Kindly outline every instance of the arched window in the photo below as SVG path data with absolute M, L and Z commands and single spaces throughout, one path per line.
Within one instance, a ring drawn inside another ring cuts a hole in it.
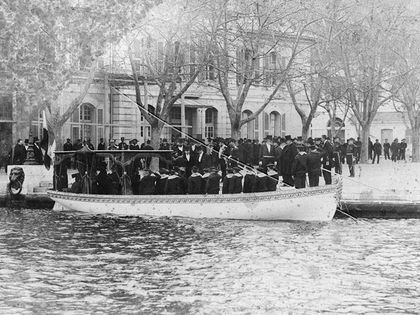
M 276 137 L 281 136 L 281 115 L 276 111 L 272 111 L 270 114 L 270 134 Z
M 263 113 L 263 124 L 264 132 L 263 136 L 265 137 L 269 135 L 270 133 L 270 117 L 268 113 L 264 112 Z
M 96 109 L 92 104 L 88 103 L 82 103 L 79 110 L 80 128 L 80 139 L 85 140 L 90 139 L 93 144 L 97 143 L 96 142 L 96 126 L 93 125 L 93 123 L 96 123 Z M 78 131 L 73 129 L 73 135 L 75 136 Z

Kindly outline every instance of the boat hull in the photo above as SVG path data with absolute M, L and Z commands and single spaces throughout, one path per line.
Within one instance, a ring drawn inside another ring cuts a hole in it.
M 108 214 L 122 216 L 156 216 L 202 218 L 234 219 L 243 220 L 267 220 L 274 221 L 281 220 L 304 221 L 329 221 L 333 218 L 338 202 L 338 188 L 334 185 L 302 189 L 290 189 L 272 192 L 241 194 L 213 195 L 155 195 L 151 196 L 131 195 L 92 195 L 53 191 L 48 191 L 48 195 L 56 202 L 54 210 L 72 210 L 96 214 Z

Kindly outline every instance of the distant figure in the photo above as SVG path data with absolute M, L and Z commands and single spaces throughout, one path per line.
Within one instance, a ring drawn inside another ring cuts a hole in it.
M 128 150 L 128 146 L 126 142 L 125 143 L 125 138 L 123 137 L 121 137 L 121 140 L 119 144 L 118 145 L 118 149 L 121 150 Z
M 377 159 L 377 164 L 379 164 L 379 158 L 382 153 L 382 146 L 378 139 L 376 139 L 374 144 L 373 147 L 373 155 L 372 164 L 376 163 L 375 162 L 375 159 Z
M 407 147 L 406 139 L 402 139 L 400 144 L 399 153 L 399 158 L 400 160 L 404 160 L 405 162 L 406 158 L 405 155 Z
M 40 142 L 38 137 L 34 137 L 33 139 L 33 143 L 34 157 L 36 162 L 40 165 L 44 164 L 43 163 L 43 156 L 42 151 L 40 146 Z
M 104 150 L 106 149 L 106 145 L 103 138 L 100 138 L 100 141 L 97 147 L 97 150 Z
M 139 150 L 140 148 L 138 144 L 138 140 L 137 139 L 133 139 L 130 141 L 129 150 Z
M 356 153 L 356 149 L 357 150 L 354 144 L 354 140 L 355 139 L 351 138 L 347 140 L 346 157 L 346 161 L 348 165 L 350 174 L 349 177 L 353 177 L 355 176 L 354 169 L 354 165 Z
M 66 151 L 72 151 L 73 149 L 73 144 L 71 143 L 71 139 L 69 138 L 67 138 L 66 142 L 63 146 L 63 150 Z
M 372 159 L 373 153 L 373 144 L 370 137 L 368 137 L 368 159 Z
M 396 162 L 398 158 L 399 152 L 399 145 L 397 137 L 392 143 L 390 147 L 391 149 L 391 160 L 394 162 Z
M 23 140 L 19 138 L 15 146 L 12 150 L 12 155 L 11 153 L 12 160 L 9 164 L 13 165 L 13 164 L 17 165 L 21 165 L 25 162 L 26 158 L 26 151 Z
M 332 182 L 331 172 L 333 160 L 334 160 L 333 155 L 333 148 L 331 143 L 328 138 L 324 135 L 322 137 L 322 147 L 324 155 L 323 154 L 322 172 L 325 182 L 326 185 L 330 185 Z
M 390 159 L 390 148 L 391 146 L 389 142 L 388 143 L 388 139 L 385 139 L 385 141 L 383 145 L 384 152 L 384 156 L 385 160 Z

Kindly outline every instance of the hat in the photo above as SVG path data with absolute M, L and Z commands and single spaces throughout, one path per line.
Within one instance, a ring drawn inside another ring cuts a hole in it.
M 286 141 L 291 141 L 292 140 L 291 135 L 286 135 L 285 137 Z
M 302 141 L 303 140 L 302 136 L 298 136 L 297 139 L 298 141 Z
M 267 166 L 266 164 L 267 168 L 273 168 L 276 166 L 273 164 L 267 164 Z

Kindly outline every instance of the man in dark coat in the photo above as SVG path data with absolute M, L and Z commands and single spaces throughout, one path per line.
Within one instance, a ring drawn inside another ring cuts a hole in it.
M 373 153 L 373 144 L 370 137 L 368 137 L 368 159 L 372 159 Z
M 159 175 L 156 181 L 155 188 L 155 194 L 160 195 L 166 194 L 165 193 L 165 189 L 167 180 L 169 176 L 168 174 L 168 170 L 164 168 L 163 168 L 159 170 Z
M 285 184 L 292 187 L 294 186 L 293 173 L 293 163 L 296 156 L 298 152 L 295 145 L 292 140 L 291 136 L 287 134 L 286 139 L 286 144 L 283 149 L 280 161 L 281 161 L 281 176 L 282 174 L 284 184 Z
M 192 174 L 188 177 L 187 184 L 187 193 L 190 194 L 201 194 L 202 192 L 202 187 L 203 179 L 201 175 L 198 171 L 199 170 L 197 166 L 193 166 L 192 169 Z
M 139 194 L 142 195 L 154 195 L 155 193 L 155 187 L 158 177 L 148 169 L 146 169 L 142 172 L 144 172 L 143 176 L 140 178 L 139 187 Z
M 207 194 L 219 194 L 220 188 L 220 183 L 221 177 L 218 173 L 216 168 L 211 168 L 210 170 L 210 174 L 207 179 L 206 189 L 205 190 Z
M 267 171 L 267 165 L 269 164 L 273 164 L 275 161 L 275 148 L 272 142 L 271 138 L 266 137 L 265 142 L 260 147 L 260 163 L 262 167 L 265 172 Z
M 97 147 L 97 150 L 104 150 L 106 149 L 106 145 L 103 138 L 100 138 L 100 141 Z
M 354 177 L 355 176 L 354 169 L 354 163 L 356 158 L 355 158 L 357 154 L 357 149 L 354 144 L 354 140 L 353 138 L 349 138 L 347 142 L 346 155 L 346 159 L 349 169 L 350 177 Z
M 118 149 L 121 150 L 128 150 L 128 146 L 126 142 L 125 143 L 125 138 L 123 137 L 121 137 L 121 141 L 118 145 Z
M 40 165 L 44 164 L 43 163 L 43 156 L 42 151 L 40 146 L 40 142 L 38 138 L 39 137 L 34 137 L 33 142 L 34 157 L 36 162 Z
M 229 190 L 231 190 L 231 193 L 238 194 L 236 193 L 241 193 L 243 189 L 242 185 L 242 181 L 243 177 L 241 173 L 240 174 L 240 169 L 239 167 L 235 167 L 233 168 L 234 174 L 233 187 Z
M 21 165 L 25 162 L 26 158 L 26 151 L 23 140 L 22 139 L 18 139 L 17 143 L 14 148 L 13 153 L 13 164 L 17 165 Z
M 294 160 L 293 167 L 293 171 L 295 186 L 295 188 L 299 189 L 307 187 L 306 186 L 306 174 L 308 170 L 307 165 L 307 154 L 305 151 L 305 147 L 303 146 L 298 146 L 298 153 L 295 158 Z
M 383 145 L 384 152 L 384 156 L 385 160 L 390 159 L 390 142 L 389 144 L 388 139 L 385 139 L 385 141 Z
M 322 161 L 322 172 L 324 179 L 326 185 L 330 185 L 332 183 L 331 168 L 332 170 L 333 156 L 334 156 L 333 149 L 332 145 L 329 139 L 324 135 L 323 135 L 321 139 L 323 152 L 324 153 Z
M 271 164 L 267 165 L 267 190 L 270 191 L 276 191 L 279 177 L 277 171 L 275 170 L 275 166 L 274 164 Z
M 256 182 L 256 175 L 252 168 L 248 168 L 246 171 L 246 174 L 244 175 L 243 192 L 246 193 L 250 193 L 255 191 L 256 187 L 255 188 Z
M 404 160 L 406 159 L 405 155 L 407 147 L 406 139 L 402 139 L 400 144 L 399 151 L 399 158 L 400 160 Z
M 341 145 L 339 136 L 334 138 L 333 149 L 333 162 L 334 170 L 336 174 L 342 174 L 341 155 Z
M 321 165 L 322 153 L 317 149 L 315 145 L 311 146 L 310 147 L 310 151 L 307 156 L 307 163 L 308 175 L 309 185 L 310 187 L 314 187 L 319 186 L 319 178 L 321 174 Z
M 73 149 L 73 144 L 71 143 L 71 139 L 67 138 L 66 142 L 63 146 L 63 150 L 66 151 L 72 151 Z
M 129 146 L 129 150 L 140 150 L 140 148 L 138 144 L 138 140 L 136 139 L 132 139 L 130 142 Z
M 391 160 L 395 162 L 396 162 L 399 154 L 399 145 L 397 137 L 392 143 L 390 147 L 391 151 Z
M 198 167 L 200 173 L 202 174 L 204 173 L 204 169 L 210 168 L 212 163 L 211 159 L 212 159 L 210 155 L 206 153 L 203 147 L 201 146 L 200 145 L 197 149 L 197 153 L 195 157 L 194 164 L 194 165 Z
M 374 144 L 373 147 L 373 155 L 372 164 L 374 164 L 375 160 L 376 158 L 377 160 L 377 164 L 379 164 L 379 158 L 382 153 L 382 146 L 378 139 L 376 139 Z

